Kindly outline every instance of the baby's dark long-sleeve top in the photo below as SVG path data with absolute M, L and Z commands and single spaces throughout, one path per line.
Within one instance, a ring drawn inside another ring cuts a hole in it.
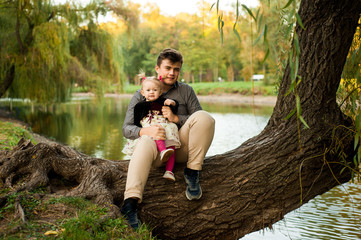
M 159 115 L 162 115 L 162 108 L 164 105 L 164 103 L 167 98 L 161 97 L 154 101 L 143 101 L 136 104 L 134 108 L 134 124 L 138 126 L 138 127 L 142 127 L 140 123 L 140 122 L 144 117 L 148 115 L 150 110 L 155 110 L 159 111 Z M 171 110 L 174 114 L 177 114 L 179 103 L 175 99 L 171 99 L 177 104 L 175 106 L 171 105 L 169 106 Z

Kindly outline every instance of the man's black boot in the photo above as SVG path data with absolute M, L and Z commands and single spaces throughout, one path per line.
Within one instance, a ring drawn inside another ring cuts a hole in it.
M 201 187 L 199 183 L 199 171 L 190 169 L 189 168 L 185 168 L 184 172 L 184 176 L 186 185 L 186 196 L 188 200 L 196 200 L 200 199 L 202 195 L 202 191 Z
M 133 198 L 129 198 L 125 200 L 121 209 L 121 212 L 124 216 L 130 226 L 134 229 L 138 229 L 141 225 L 137 215 L 137 210 L 138 200 Z

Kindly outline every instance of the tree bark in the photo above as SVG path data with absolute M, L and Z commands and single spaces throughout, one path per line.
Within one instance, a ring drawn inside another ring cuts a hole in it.
M 306 30 L 296 27 L 301 49 L 299 72 L 302 80 L 297 88 L 303 112 L 302 116 L 311 128 L 305 130 L 302 125 L 298 128 L 296 115 L 285 121 L 284 119 L 296 106 L 294 94 L 284 96 L 290 86 L 290 68 L 287 67 L 280 87 L 280 91 L 274 111 L 265 129 L 257 136 L 250 139 L 239 147 L 226 153 L 206 158 L 201 177 L 203 196 L 199 201 L 188 201 L 184 195 L 185 187 L 183 176 L 184 165 L 176 165 L 175 172 L 176 182 L 172 183 L 162 178 L 163 169 L 156 169 L 151 172 L 144 194 L 144 198 L 139 210 L 140 220 L 155 228 L 153 232 L 163 239 L 237 239 L 248 233 L 267 227 L 280 220 L 287 213 L 299 207 L 314 197 L 327 191 L 333 187 L 349 180 L 351 175 L 349 171 L 341 171 L 345 164 L 351 162 L 354 153 L 352 136 L 349 130 L 352 126 L 351 122 L 341 111 L 336 101 L 336 93 L 342 71 L 361 11 L 361 2 L 357 0 L 336 1 L 326 0 L 302 0 L 299 13 Z M 28 176 L 29 181 L 15 189 L 19 191 L 28 190 L 44 185 L 55 191 L 54 177 L 66 179 L 75 189 L 65 190 L 63 194 L 94 199 L 97 203 L 110 205 L 114 216 L 119 216 L 118 206 L 122 204 L 128 161 L 116 162 L 88 157 L 69 148 L 58 144 L 38 144 L 34 146 L 30 143 L 22 141 L 13 151 L 0 154 L 0 177 L 7 186 L 14 186 L 19 176 Z

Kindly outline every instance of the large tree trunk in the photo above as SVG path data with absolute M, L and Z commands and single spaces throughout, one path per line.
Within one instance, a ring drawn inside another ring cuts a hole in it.
M 162 239 L 238 239 L 246 234 L 269 226 L 281 219 L 287 213 L 299 207 L 314 197 L 327 191 L 333 187 L 350 179 L 350 171 L 344 171 L 341 175 L 342 161 L 351 161 L 353 153 L 353 138 L 347 129 L 352 124 L 341 112 L 336 102 L 336 92 L 345 60 L 356 28 L 361 8 L 361 2 L 357 0 L 350 1 L 320 0 L 303 0 L 299 12 L 306 29 L 296 28 L 300 41 L 301 54 L 300 59 L 300 73 L 302 80 L 297 90 L 301 98 L 303 117 L 311 128 L 306 130 L 300 124 L 300 139 L 298 133 L 297 117 L 283 120 L 295 107 L 295 98 L 292 94 L 284 96 L 290 85 L 290 70 L 287 66 L 281 86 L 279 96 L 272 116 L 262 133 L 246 142 L 239 147 L 226 153 L 207 158 L 200 176 L 204 196 L 198 201 L 188 201 L 184 195 L 183 165 L 177 165 L 175 169 L 176 183 L 170 183 L 161 177 L 163 169 L 154 170 L 150 174 L 139 213 L 140 219 L 154 228 L 154 232 Z M 128 161 L 116 162 L 88 157 L 69 148 L 59 145 L 39 144 L 35 146 L 22 141 L 17 148 L 0 156 L 0 178 L 9 186 L 14 185 L 19 176 L 28 174 L 30 181 L 16 189 L 19 191 L 32 189 L 40 185 L 47 185 L 54 190 L 54 177 L 62 177 L 72 182 L 75 188 L 66 192 L 67 195 L 75 195 L 94 199 L 101 204 L 111 204 L 114 216 L 119 216 L 118 206 L 122 203 Z

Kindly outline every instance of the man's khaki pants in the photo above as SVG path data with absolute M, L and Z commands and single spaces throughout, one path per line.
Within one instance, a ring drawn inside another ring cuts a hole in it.
M 215 120 L 210 115 L 210 114 L 204 111 L 197 111 L 188 118 L 186 122 L 179 131 L 179 134 L 181 143 L 181 147 L 175 151 L 175 162 L 187 162 L 187 167 L 194 170 L 201 170 L 205 156 L 210 146 L 213 139 L 215 126 Z M 144 189 L 150 171 L 152 166 L 158 167 L 162 165 L 161 161 L 159 159 L 159 154 L 154 140 L 147 136 L 141 136 L 135 148 L 129 164 L 124 199 L 131 198 L 138 198 L 141 203 Z

